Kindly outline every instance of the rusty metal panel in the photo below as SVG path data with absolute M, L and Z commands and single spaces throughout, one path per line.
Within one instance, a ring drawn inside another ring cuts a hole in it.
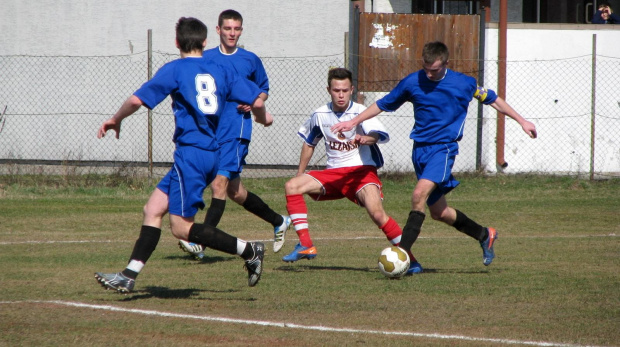
M 416 14 L 360 13 L 359 46 L 358 90 L 378 92 L 389 91 L 403 78 L 409 74 L 422 68 L 421 57 L 424 44 L 431 41 L 442 41 L 447 45 L 450 51 L 449 68 L 476 77 L 478 73 L 478 57 L 479 27 L 480 19 L 478 15 L 438 15 Z

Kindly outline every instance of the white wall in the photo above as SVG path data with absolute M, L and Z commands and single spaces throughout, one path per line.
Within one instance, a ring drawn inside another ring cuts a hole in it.
M 540 24 L 536 25 L 510 24 L 507 34 L 507 53 L 506 100 L 518 111 L 537 125 L 540 137 L 533 141 L 529 140 L 518 125 L 507 117 L 506 126 L 505 158 L 509 165 L 505 171 L 588 172 L 590 165 L 590 140 L 592 97 L 592 82 L 591 62 L 593 50 L 593 35 L 596 35 L 596 50 L 598 61 L 596 76 L 595 104 L 597 110 L 595 138 L 595 172 L 620 172 L 620 94 L 617 88 L 617 82 L 620 78 L 620 67 L 617 62 L 620 57 L 620 26 Z M 488 120 L 484 127 L 485 145 L 483 163 L 487 171 L 495 171 L 495 149 L 496 123 Z M 486 30 L 486 60 L 498 60 L 499 32 L 495 27 Z M 483 84 L 490 88 L 497 89 L 497 78 L 486 78 Z M 487 64 L 487 76 L 492 75 L 498 68 L 492 64 Z M 541 155 L 541 149 L 547 149 L 553 154 Z M 485 117 L 493 117 L 494 112 L 487 112 Z M 558 64 L 564 68 L 550 72 L 552 68 L 557 69 Z
M 3 0 L 0 13 L 0 55 L 75 55 L 80 56 L 121 55 L 133 53 L 147 50 L 147 29 L 153 29 L 153 50 L 177 54 L 174 44 L 174 26 L 180 16 L 189 16 L 199 18 L 209 27 L 208 48 L 216 46 L 219 40 L 215 31 L 218 16 L 221 11 L 232 8 L 244 15 L 244 33 L 240 41 L 241 45 L 263 57 L 281 57 L 342 54 L 344 35 L 348 30 L 349 1 L 315 0 L 282 1 L 278 0 L 249 1 L 243 0 L 134 0 L 130 1 L 110 0 L 35 0 L 31 1 L 13 0 Z

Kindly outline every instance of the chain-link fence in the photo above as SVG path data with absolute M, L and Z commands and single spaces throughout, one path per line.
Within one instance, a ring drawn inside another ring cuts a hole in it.
M 126 56 L 73 57 L 59 56 L 0 56 L 0 149 L 0 163 L 7 165 L 23 164 L 40 165 L 48 164 L 81 165 L 97 170 L 130 164 L 149 167 L 149 162 L 165 171 L 172 160 L 174 120 L 169 101 L 162 102 L 149 116 L 145 107 L 124 121 L 120 140 L 110 136 L 98 141 L 96 132 L 102 121 L 110 117 L 128 96 L 147 80 L 148 54 L 144 52 Z M 620 96 L 617 91 L 617 83 L 620 79 L 620 58 L 584 56 L 570 59 L 542 61 L 507 61 L 506 100 L 522 115 L 536 124 L 540 136 L 535 140 L 529 139 L 516 123 L 507 118 L 505 130 L 505 158 L 509 165 L 505 172 L 527 172 L 611 177 L 620 175 Z M 262 57 L 270 82 L 271 88 L 267 108 L 275 117 L 275 124 L 267 129 L 255 124 L 250 153 L 247 159 L 249 168 L 269 169 L 296 168 L 302 143 L 296 134 L 299 127 L 312 111 L 329 101 L 326 77 L 330 67 L 345 65 L 343 55 L 324 57 L 278 58 Z M 496 171 L 496 114 L 494 109 L 485 106 L 480 114 L 477 102 L 471 102 L 455 171 Z M 379 116 L 390 132 L 392 140 L 381 147 L 386 161 L 385 171 L 412 171 L 410 157 L 412 144 L 408 134 L 413 126 L 412 105 L 406 104 L 397 112 Z M 496 90 L 498 75 L 498 61 L 484 61 L 484 86 Z M 153 71 L 178 56 L 154 52 L 152 56 Z M 369 105 L 385 94 L 363 91 L 364 104 Z M 325 163 L 324 152 L 321 146 L 310 164 L 321 166 Z

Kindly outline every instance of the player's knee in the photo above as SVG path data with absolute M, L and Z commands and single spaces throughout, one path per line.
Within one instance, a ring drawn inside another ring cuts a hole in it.
M 301 194 L 299 191 L 299 187 L 300 187 L 293 178 L 285 183 L 285 194 L 288 195 L 297 194 Z
M 444 209 L 440 211 L 435 211 L 431 210 L 430 213 L 432 219 L 435 220 L 445 222 L 447 223 L 447 217 L 448 209 Z
M 157 218 L 162 218 L 165 214 L 167 211 L 152 205 L 147 204 L 143 206 L 143 216 L 150 219 Z

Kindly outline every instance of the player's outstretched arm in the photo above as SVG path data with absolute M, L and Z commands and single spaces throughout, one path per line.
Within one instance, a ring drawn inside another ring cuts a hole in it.
M 517 112 L 504 100 L 500 97 L 496 97 L 498 98 L 489 106 L 491 106 L 498 111 L 508 116 L 513 119 L 519 123 L 526 134 L 532 138 L 537 138 L 537 133 L 536 128 L 534 124 L 528 121 Z
M 374 103 L 361 113 L 352 119 L 348 121 L 342 122 L 336 124 L 331 127 L 331 131 L 334 133 L 350 131 L 351 130 L 361 123 L 366 120 L 375 117 L 383 111 L 376 105 L 378 104 Z
M 115 138 L 119 139 L 122 120 L 131 115 L 137 111 L 141 107 L 143 103 L 139 98 L 134 95 L 132 95 L 124 102 L 114 116 L 104 122 L 99 129 L 97 137 L 101 138 L 105 136 L 108 130 L 114 130 L 116 134 Z
M 263 99 L 261 97 L 257 97 L 254 102 L 252 106 L 252 112 L 254 115 L 256 123 L 262 124 L 266 127 L 272 125 L 273 121 L 273 116 L 267 112 Z

